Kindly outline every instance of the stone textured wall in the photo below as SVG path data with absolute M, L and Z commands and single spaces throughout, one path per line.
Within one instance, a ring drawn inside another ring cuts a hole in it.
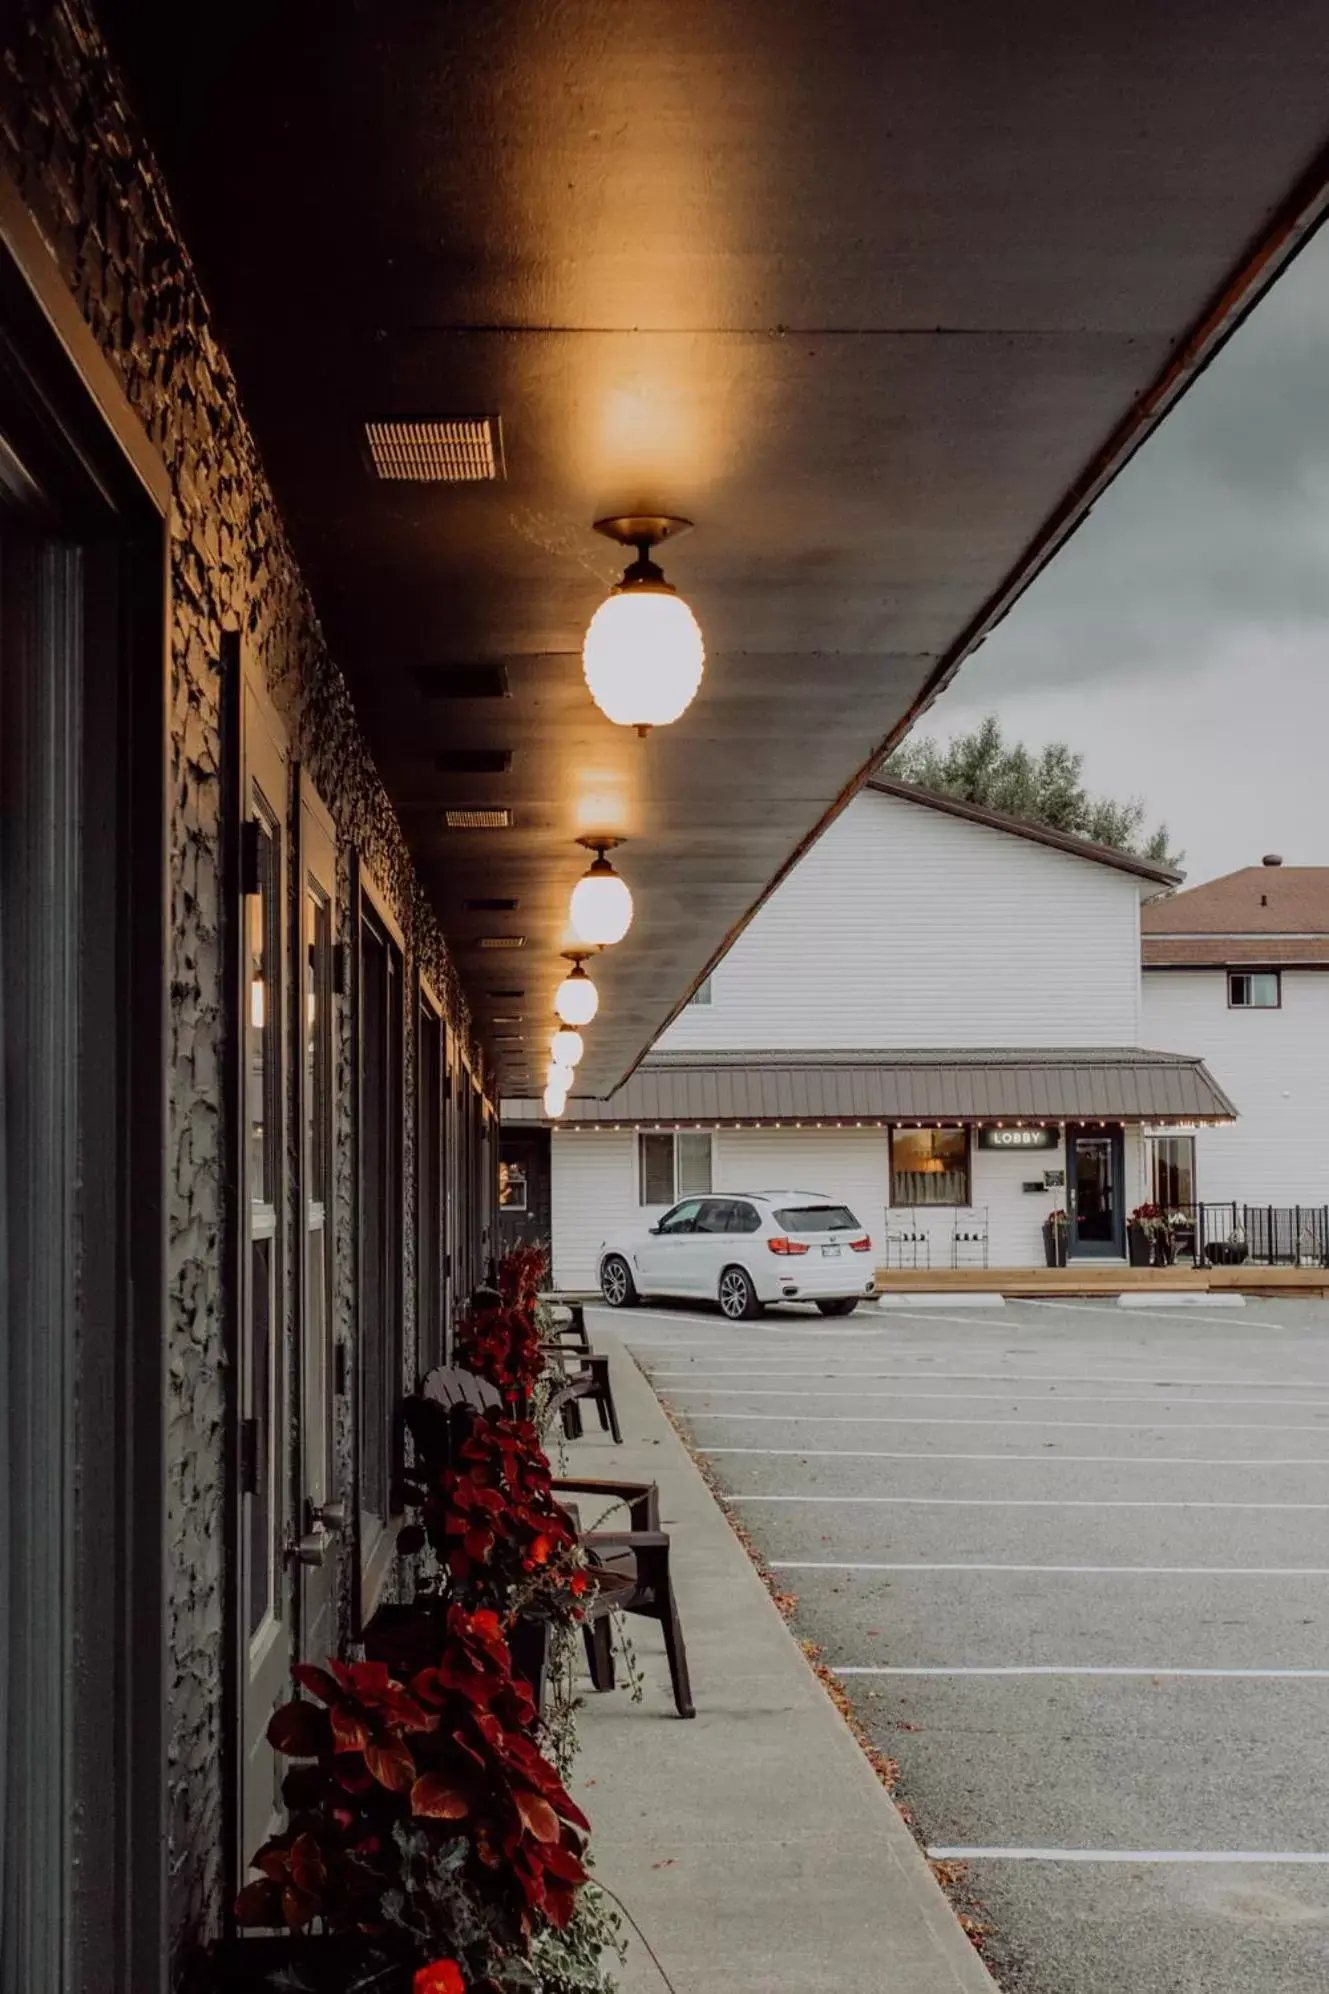
M 0 157 L 55 254 L 66 281 L 168 469 L 173 487 L 169 787 L 170 920 L 168 1442 L 171 1660 L 169 1856 L 173 1947 L 179 1959 L 216 1930 L 223 1886 L 220 1708 L 224 1643 L 222 1425 L 226 1380 L 221 1282 L 223 1173 L 228 1136 L 220 1116 L 219 1053 L 221 1018 L 219 663 L 225 631 L 239 634 L 338 828 L 342 933 L 349 913 L 349 849 L 357 847 L 389 894 L 407 942 L 407 966 L 426 970 L 462 1040 L 471 1041 L 471 1024 L 453 964 L 417 881 L 397 822 L 360 733 L 342 675 L 327 651 L 278 514 L 161 177 L 129 114 L 95 22 L 80 0 L 30 0 L 23 18 L 0 30 Z M 338 1333 L 354 1335 L 354 1278 L 349 1211 L 350 1026 L 344 1016 L 338 1067 L 339 1242 L 336 1307 Z M 412 1361 L 411 1282 L 406 1282 L 406 1366 Z M 339 1445 L 349 1448 L 350 1422 L 343 1408 Z M 407 1148 L 408 1262 L 412 1173 Z

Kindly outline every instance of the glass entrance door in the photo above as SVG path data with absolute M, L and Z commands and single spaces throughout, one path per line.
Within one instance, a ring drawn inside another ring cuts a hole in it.
M 1068 1129 L 1068 1182 L 1070 1221 L 1069 1254 L 1074 1257 L 1120 1258 L 1124 1256 L 1123 1145 L 1121 1128 L 1091 1129 Z

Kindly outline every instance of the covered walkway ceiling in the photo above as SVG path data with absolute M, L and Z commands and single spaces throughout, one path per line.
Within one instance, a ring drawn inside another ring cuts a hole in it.
M 295 545 L 482 1020 L 521 1011 L 533 1042 L 547 1019 L 581 830 L 617 830 L 638 910 L 631 936 L 596 967 L 604 1000 L 583 1071 L 584 1091 L 606 1093 L 629 1068 L 756 902 L 1032 574 L 1318 216 L 1329 127 L 1329 70 L 1321 0 L 1027 0 L 666 0 L 649 10 L 613 0 L 244 0 L 222 10 L 105 0 L 102 18 L 178 205 Z M 600 717 L 581 683 L 580 637 L 618 564 L 590 522 L 628 509 L 684 513 L 697 525 L 665 562 L 696 608 L 710 651 L 703 692 L 680 724 L 642 743 Z M 451 487 L 376 483 L 362 449 L 367 417 L 500 414 L 506 479 Z M 506 697 L 439 696 L 438 667 L 498 668 Z M 463 803 L 510 807 L 511 830 L 446 832 L 442 810 Z M 542 1077 L 519 1048 L 498 1048 L 510 1092 Z M 439 762 L 478 749 L 512 757 L 496 774 Z M 477 952 L 479 935 L 524 935 L 520 952 Z M 467 910 L 465 900 L 510 900 L 512 911 Z

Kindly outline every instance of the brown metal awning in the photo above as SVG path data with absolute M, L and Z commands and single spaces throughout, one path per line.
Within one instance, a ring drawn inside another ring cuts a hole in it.
M 1163 1123 L 1229 1121 L 1237 1111 L 1198 1058 L 1145 1049 L 917 1050 L 658 1055 L 648 1060 L 608 1099 L 571 1098 L 559 1127 L 703 1124 L 850 1124 L 862 1122 L 1111 1121 Z M 508 1123 L 541 1119 L 537 1101 L 507 1100 L 502 1111 Z

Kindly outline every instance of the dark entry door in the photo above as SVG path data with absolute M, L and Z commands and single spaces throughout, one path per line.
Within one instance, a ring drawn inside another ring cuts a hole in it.
M 1069 1253 L 1076 1258 L 1119 1258 L 1124 1256 L 1123 1141 L 1121 1128 L 1080 1128 L 1068 1129 L 1068 1186 L 1070 1218 Z

